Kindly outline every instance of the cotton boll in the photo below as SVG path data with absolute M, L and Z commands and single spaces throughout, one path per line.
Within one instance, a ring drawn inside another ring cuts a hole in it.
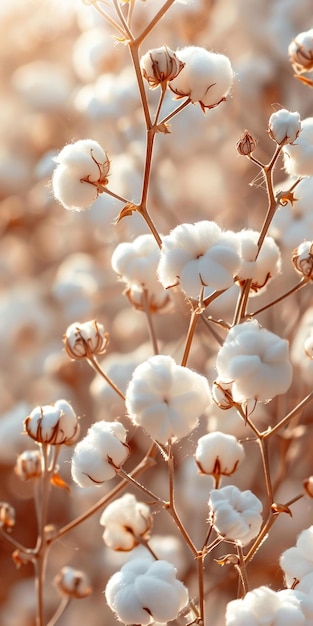
M 136 425 L 141 425 L 150 436 L 161 444 L 166 445 L 170 438 L 174 441 L 187 435 L 194 429 L 200 416 L 208 405 L 211 399 L 208 382 L 204 377 L 186 367 L 178 366 L 170 356 L 157 355 L 149 359 L 137 367 L 126 390 L 126 407 L 131 421 Z
M 287 144 L 293 144 L 297 139 L 301 131 L 301 120 L 298 112 L 292 112 L 285 109 L 281 109 L 271 115 L 268 125 L 268 131 L 271 138 L 280 146 Z
M 283 552 L 280 558 L 280 565 L 284 573 L 285 579 L 288 586 L 293 584 L 294 579 L 302 580 L 304 576 L 313 573 L 313 526 L 310 527 L 302 531 L 299 535 L 295 546 L 288 549 Z
M 226 98 L 231 88 L 233 80 L 233 72 L 230 61 L 226 56 L 208 51 L 206 49 L 194 46 L 190 46 L 176 51 L 177 56 L 185 65 L 176 78 L 169 83 L 170 89 L 176 94 L 181 97 L 188 96 L 193 103 L 199 102 L 203 109 L 213 107 L 217 105 Z
M 301 133 L 294 144 L 288 144 L 283 146 L 284 164 L 285 171 L 290 175 L 299 177 L 312 176 L 313 174 L 313 117 L 310 117 L 303 120 Z
M 289 589 L 276 592 L 268 587 L 262 586 L 247 593 L 243 598 L 229 602 L 226 609 L 226 626 L 260 626 L 263 624 L 271 624 L 289 626 L 303 626 L 310 623 L 305 620 L 310 609 L 303 606 L 304 595 L 293 590 Z
M 129 449 L 126 443 L 126 431 L 122 424 L 117 422 L 109 422 L 101 421 L 94 424 L 90 427 L 85 437 L 75 447 L 72 459 L 72 476 L 74 481 L 81 487 L 100 486 L 105 482 L 114 478 L 117 472 L 117 468 L 121 466 L 127 458 L 129 453 Z
M 260 326 L 255 319 L 233 327 L 229 332 L 223 345 L 218 352 L 216 363 L 217 372 L 221 380 L 232 383 L 232 396 L 235 401 L 244 402 L 253 398 L 260 401 L 268 400 L 277 395 L 285 392 L 289 388 L 292 378 L 292 367 L 289 360 L 288 342 Z
M 210 474 L 214 477 L 216 481 L 219 481 L 222 475 L 229 476 L 233 474 L 237 469 L 244 457 L 244 449 L 234 436 L 220 432 L 213 432 L 205 435 L 199 438 L 195 454 L 195 460 L 200 472 L 206 474 Z
M 113 575 L 108 582 L 105 591 L 107 603 L 120 621 L 127 625 L 135 623 L 146 626 L 152 622 L 158 622 L 165 623 L 174 619 L 186 604 L 188 600 L 188 593 L 183 583 L 176 579 L 176 570 L 170 563 L 161 560 L 151 563 L 150 559 L 132 559 L 122 567 L 120 571 Z
M 77 176 L 76 172 L 69 171 L 69 169 L 65 166 L 60 165 L 54 170 L 53 177 L 53 187 L 55 199 L 63 205 L 66 209 L 74 211 L 80 211 L 84 209 L 89 209 L 98 196 L 98 192 L 96 187 L 86 181 L 82 181 Z
M 104 510 L 100 518 L 100 525 L 104 526 L 103 539 L 106 545 L 114 550 L 123 551 L 127 551 L 131 550 L 140 543 L 140 537 L 147 539 L 152 526 L 152 517 L 149 506 L 142 502 L 137 501 L 133 494 L 127 493 L 121 497 L 110 503 Z
M 205 286 L 215 290 L 222 290 L 232 286 L 234 278 L 240 267 L 239 242 L 235 234 L 230 231 L 222 231 L 215 222 L 203 221 L 193 224 L 182 224 L 173 229 L 169 235 L 163 238 L 162 243 L 160 262 L 158 268 L 159 279 L 165 288 L 179 284 L 188 297 L 197 299 Z
M 263 292 L 269 280 L 278 275 L 281 269 L 281 257 L 279 248 L 272 237 L 266 236 L 259 252 L 258 248 L 259 232 L 247 229 L 237 233 L 240 240 L 242 262 L 238 274 L 239 282 L 249 279 L 252 280 L 250 291 L 250 295 Z
M 240 545 L 244 546 L 251 542 L 259 533 L 262 523 L 262 502 L 249 490 L 241 491 L 236 487 L 232 485 L 228 485 L 219 489 L 213 489 L 210 493 L 209 505 L 211 512 L 210 514 L 213 525 L 218 534 L 228 541 L 232 541 Z

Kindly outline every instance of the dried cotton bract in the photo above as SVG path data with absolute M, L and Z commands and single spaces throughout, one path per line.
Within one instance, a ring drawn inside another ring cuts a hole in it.
M 178 59 L 174 51 L 166 46 L 163 46 L 159 48 L 150 50 L 141 58 L 140 63 L 142 73 L 151 88 L 153 89 L 168 82 L 176 77 L 184 67 L 184 63 Z
M 36 407 L 24 421 L 24 427 L 27 434 L 38 443 L 57 445 L 65 444 L 70 445 L 74 442 L 77 435 L 79 427 L 78 418 L 71 405 L 66 400 L 59 400 L 53 404 Z
M 284 167 L 287 173 L 293 176 L 304 177 L 313 175 L 313 117 L 310 117 L 303 120 L 301 126 L 301 133 L 294 144 L 287 144 L 283 146 L 284 162 Z
M 212 52 L 200 47 L 190 46 L 176 51 L 177 56 L 184 64 L 183 68 L 176 78 L 169 83 L 170 89 L 179 97 L 189 97 L 193 103 L 199 102 L 204 113 L 206 108 L 213 108 L 225 100 L 231 88 L 233 81 L 233 72 L 229 58 L 224 55 Z
M 66 145 L 60 152 L 55 159 L 57 166 L 54 171 L 52 179 L 53 192 L 55 197 L 66 209 L 80 211 L 89 208 L 96 199 L 98 195 L 108 183 L 108 175 L 110 167 L 110 162 L 107 155 L 96 141 L 89 139 L 83 139 L 71 144 Z
M 235 436 L 216 431 L 205 435 L 199 438 L 195 454 L 195 459 L 200 473 L 212 475 L 218 482 L 222 475 L 229 476 L 233 474 L 237 469 L 244 456 L 244 449 Z
M 179 284 L 181 288 L 188 297 L 198 299 L 203 287 L 208 287 L 212 290 L 221 290 L 229 288 L 233 283 L 241 265 L 240 252 L 240 242 L 236 234 L 231 231 L 223 231 L 214 221 L 201 221 L 193 224 L 182 224 L 173 229 L 169 235 L 163 238 L 160 262 L 158 268 L 158 275 L 164 287 L 168 288 Z
M 66 351 L 70 358 L 77 360 L 91 357 L 95 355 L 100 355 L 105 353 L 108 343 L 108 333 L 105 333 L 103 325 L 98 323 L 95 319 L 84 323 L 75 322 L 70 325 L 67 329 L 63 339 L 64 341 Z
M 232 384 L 231 390 L 233 399 L 237 402 L 245 402 L 252 398 L 258 401 L 267 401 L 279 394 L 285 393 L 291 384 L 292 376 L 292 367 L 289 360 L 288 342 L 266 329 L 260 327 L 256 319 L 234 326 L 229 332 L 223 345 L 217 354 L 216 365 L 220 381 Z
M 213 489 L 210 493 L 209 506 L 211 511 L 210 515 L 210 519 L 217 533 L 226 540 L 237 543 L 243 546 L 247 545 L 250 541 L 256 537 L 260 530 L 262 523 L 262 502 L 249 490 L 241 491 L 236 487 L 232 485 L 228 485 L 219 489 Z
M 103 535 L 103 539 L 106 545 L 114 550 L 121 551 L 127 551 L 131 550 L 139 544 L 142 537 L 147 538 L 152 525 L 152 516 L 148 505 L 138 501 L 133 494 L 127 493 L 125 495 L 109 504 L 103 512 L 100 519 L 100 524 L 105 527 Z
M 179 613 L 186 605 L 188 601 L 188 592 L 182 582 L 176 579 L 176 571 L 173 565 L 166 561 L 160 560 L 151 563 L 151 559 L 134 559 L 126 563 L 121 570 L 113 575 L 108 582 L 105 591 L 105 595 L 108 605 L 115 614 L 118 620 L 127 625 L 134 624 L 146 626 L 154 622 L 166 623 L 176 619 Z
M 118 470 L 126 460 L 129 454 L 129 448 L 126 442 L 126 431 L 123 425 L 118 422 L 111 422 L 99 421 L 92 425 L 89 429 L 86 435 L 75 447 L 72 459 L 72 478 L 81 487 L 101 486 L 105 482 L 115 477 Z
M 269 136 L 280 146 L 287 144 L 293 144 L 297 139 L 301 130 L 301 120 L 298 112 L 291 112 L 285 109 L 280 109 L 280 110 L 272 114 L 269 120 L 268 127 Z
M 152 357 L 137 367 L 134 372 L 126 391 L 126 407 L 131 421 L 136 425 L 140 425 L 153 439 L 165 446 L 170 439 L 174 441 L 188 435 L 197 425 L 198 419 L 210 403 L 211 399 L 209 386 L 206 378 L 188 368 L 177 365 L 171 356 L 158 355 Z
M 234 600 L 228 603 L 226 611 L 226 626 L 261 626 L 265 625 L 286 626 L 309 626 L 312 624 L 313 612 L 313 600 L 304 594 L 296 590 L 290 589 L 286 589 L 276 592 L 268 587 L 262 586 L 249 592 L 241 599 Z

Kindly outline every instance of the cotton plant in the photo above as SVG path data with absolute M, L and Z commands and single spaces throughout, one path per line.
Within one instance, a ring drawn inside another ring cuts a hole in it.
M 235 96 L 236 73 L 227 55 L 195 45 L 172 48 L 165 43 L 144 52 L 142 44 L 157 30 L 173 4 L 177 12 L 183 2 L 168 0 L 154 9 L 147 3 L 150 18 L 143 25 L 136 12 L 144 17 L 144 5 L 138 0 L 102 2 L 88 0 L 120 44 L 129 50 L 133 65 L 131 81 L 123 86 L 123 76 L 98 77 L 95 101 L 89 84 L 76 95 L 76 107 L 98 121 L 114 109 L 113 119 L 119 119 L 123 110 L 111 103 L 120 86 L 122 102 L 131 93 L 142 112 L 142 129 L 145 135 L 141 180 L 135 194 L 120 192 L 110 144 L 90 137 L 70 140 L 56 155 L 52 182 L 53 198 L 67 210 L 84 214 L 104 196 L 119 204 L 114 220 L 116 229 L 138 216 L 147 232 L 120 242 L 105 257 L 147 333 L 151 353 L 143 356 L 125 372 L 121 362 L 119 376 L 112 378 L 103 355 L 110 355 L 111 335 L 100 315 L 111 302 L 101 301 L 96 317 L 87 318 L 88 307 L 77 313 L 63 333 L 64 351 L 73 368 L 89 368 L 119 403 L 97 410 L 97 417 L 78 414 L 66 398 L 37 406 L 24 418 L 24 433 L 35 447 L 18 456 L 14 472 L 21 481 L 33 484 L 38 537 L 35 548 L 26 548 L 15 539 L 16 512 L 10 503 L 0 502 L 0 536 L 11 544 L 16 565 L 33 564 L 38 594 L 36 626 L 55 626 L 70 602 L 88 597 L 92 592 L 87 573 L 65 564 L 53 580 L 61 601 L 48 623 L 45 608 L 46 561 L 54 544 L 98 513 L 105 547 L 128 555 L 128 560 L 108 579 L 99 566 L 96 579 L 101 581 L 104 601 L 120 623 L 145 625 L 156 623 L 212 624 L 206 590 L 215 586 L 216 574 L 222 567 L 238 577 L 238 595 L 225 605 L 225 625 L 308 624 L 313 623 L 311 543 L 311 527 L 301 533 L 296 545 L 279 557 L 287 587 L 276 591 L 265 585 L 249 592 L 249 570 L 281 515 L 292 515 L 295 502 L 312 499 L 312 477 L 304 476 L 298 492 L 280 502 L 276 493 L 284 476 L 277 463 L 275 447 L 282 450 L 279 460 L 284 461 L 294 426 L 312 400 L 313 392 L 296 402 L 292 390 L 298 372 L 296 360 L 290 356 L 288 339 L 292 332 L 283 323 L 285 318 L 272 316 L 274 307 L 301 290 L 310 289 L 313 273 L 313 244 L 310 236 L 296 239 L 289 259 L 295 285 L 284 291 L 280 231 L 275 220 L 290 205 L 296 207 L 301 190 L 310 183 L 312 118 L 302 119 L 299 112 L 280 107 L 270 115 L 264 134 L 273 151 L 266 164 L 258 158 L 258 140 L 246 129 L 236 143 L 237 157 L 248 159 L 250 167 L 258 167 L 267 204 L 258 226 L 229 229 L 222 219 L 198 219 L 190 212 L 190 219 L 160 232 L 158 224 L 162 206 L 155 211 L 151 189 L 154 172 L 154 150 L 160 134 L 164 142 L 171 141 L 171 122 L 193 106 L 209 125 L 217 107 L 226 112 L 229 99 Z M 59 527 L 50 524 L 49 507 L 53 486 L 69 497 L 73 484 L 82 494 L 93 492 L 95 500 L 80 514 Z M 164 559 L 157 549 L 156 520 L 173 531 L 186 550 L 185 580 L 180 580 L 168 550 Z M 311 32 L 299 35 L 290 46 L 289 55 L 298 78 L 311 69 Z M 211 481 L 205 483 L 205 507 L 200 506 L 181 472 L 181 459 L 192 462 L 194 471 Z M 159 329 L 160 313 L 171 331 L 183 326 L 183 340 L 168 343 Z M 223 415 L 235 415 L 242 427 L 234 435 L 218 427 Z M 231 317 L 214 316 L 214 306 L 230 294 Z M 282 190 L 276 189 L 276 167 L 280 161 L 289 177 Z M 202 530 L 193 537 L 191 516 L 201 511 Z M 175 494 L 185 489 L 190 499 L 187 516 Z M 312 334 L 303 340 L 303 358 L 312 359 Z M 204 348 L 209 367 L 195 367 L 199 348 Z M 62 477 L 61 455 L 67 455 L 71 479 Z M 83 294 L 102 299 L 96 280 Z M 252 473 L 248 461 L 252 446 L 257 470 Z M 215 430 L 209 433 L 208 414 L 215 419 Z M 101 101 L 101 89 L 105 85 L 113 88 Z M 74 288 L 69 277 L 63 292 Z M 257 418 L 261 406 L 264 421 Z

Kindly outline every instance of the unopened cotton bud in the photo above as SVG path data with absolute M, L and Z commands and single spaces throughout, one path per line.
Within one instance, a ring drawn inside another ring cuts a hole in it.
M 299 33 L 292 41 L 288 47 L 288 51 L 289 59 L 295 72 L 299 74 L 313 70 L 313 29 L 310 30 Z
M 57 166 L 54 171 L 52 179 L 53 192 L 55 197 L 66 209 L 80 211 L 89 208 L 103 189 L 108 183 L 108 177 L 110 166 L 109 158 L 102 148 L 96 141 L 89 139 L 84 139 L 65 146 L 60 152 L 55 159 Z
M 15 467 L 15 473 L 23 480 L 29 480 L 40 477 L 42 474 L 41 455 L 40 451 L 36 449 L 37 450 L 27 450 L 20 454 L 17 459 Z
M 304 490 L 305 494 L 306 495 L 311 498 L 313 498 L 313 476 L 308 477 L 303 483 Z
M 70 404 L 64 400 L 60 400 L 50 405 L 37 406 L 24 421 L 24 426 L 25 430 L 30 437 L 38 443 L 57 445 L 65 444 L 70 445 L 75 440 L 79 427 L 77 415 Z
M 81 599 L 86 597 L 90 595 L 92 590 L 86 575 L 85 573 L 81 571 L 68 566 L 64 566 L 60 571 L 54 579 L 54 583 L 58 590 L 61 595 L 66 596 L 77 599 Z
M 210 519 L 217 533 L 227 540 L 237 543 L 243 546 L 247 545 L 259 533 L 262 523 L 262 502 L 249 490 L 241 492 L 238 488 L 232 485 L 228 485 L 219 489 L 213 489 L 210 494 L 209 505 L 211 510 Z
M 109 339 L 108 333 L 104 332 L 104 328 L 102 324 L 98 323 L 95 319 L 84 323 L 75 322 L 70 325 L 67 329 L 63 339 L 64 341 L 66 351 L 70 358 L 77 360 L 91 357 L 95 355 L 100 355 L 105 353 Z
M 233 72 L 229 58 L 227 56 L 209 51 L 202 47 L 190 46 L 176 51 L 177 56 L 184 64 L 183 68 L 175 79 L 169 82 L 169 87 L 175 93 L 177 97 L 189 97 L 193 103 L 199 102 L 203 111 L 207 108 L 213 108 L 225 100 L 231 88 L 233 80 Z
M 6 530 L 10 530 L 15 524 L 15 509 L 9 504 L 5 502 L 0 502 L 0 528 L 2 528 Z
M 244 134 L 241 136 L 236 145 L 237 153 L 243 156 L 248 156 L 253 153 L 256 148 L 257 144 L 257 142 L 255 138 L 246 130 L 245 130 Z
M 269 117 L 268 128 L 269 136 L 280 146 L 287 144 L 293 144 L 299 136 L 301 129 L 301 123 L 300 114 L 297 112 L 292 112 L 285 109 L 281 109 L 274 113 Z
M 106 545 L 114 550 L 121 551 L 130 551 L 140 543 L 140 538 L 148 538 L 152 525 L 152 516 L 150 512 L 149 506 L 142 502 L 137 501 L 136 497 L 133 494 L 128 493 L 109 504 L 101 515 L 100 524 L 105 527 L 103 535 L 103 539 Z
M 313 280 L 313 241 L 303 241 L 293 252 L 292 257 L 292 261 L 296 270 L 306 278 Z
M 184 63 L 178 59 L 176 53 L 166 46 L 162 46 L 162 47 L 150 50 L 141 58 L 140 63 L 142 73 L 151 88 L 153 89 L 175 78 L 184 67 Z
M 244 449 L 235 436 L 216 431 L 205 435 L 199 438 L 195 454 L 195 459 L 200 473 L 212 475 L 218 483 L 222 475 L 229 476 L 233 474 L 237 469 L 244 456 Z

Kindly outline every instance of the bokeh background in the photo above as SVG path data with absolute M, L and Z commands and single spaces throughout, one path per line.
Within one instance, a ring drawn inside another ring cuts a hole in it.
M 142 181 L 145 133 L 137 87 L 126 47 L 117 43 L 109 26 L 94 9 L 77 0 L 11 0 L 0 5 L 0 498 L 16 507 L 15 538 L 31 547 L 36 542 L 36 526 L 31 484 L 21 482 L 14 473 L 16 455 L 33 445 L 22 433 L 24 419 L 35 406 L 66 397 L 81 417 L 82 434 L 94 420 L 124 416 L 123 408 L 85 363 L 72 363 L 64 353 L 62 338 L 69 323 L 97 318 L 110 334 L 110 350 L 102 362 L 115 381 L 125 387 L 135 365 L 152 353 L 143 313 L 131 309 L 109 261 L 116 245 L 147 231 L 144 223 L 136 214 L 113 225 L 122 205 L 106 196 L 99 197 L 89 212 L 71 213 L 55 202 L 50 185 L 55 155 L 66 143 L 86 137 L 98 140 L 111 159 L 110 189 L 133 201 L 139 200 Z M 246 128 L 258 141 L 258 158 L 266 163 L 275 148 L 267 133 L 267 119 L 279 106 L 299 111 L 302 118 L 312 115 L 312 90 L 295 80 L 288 58 L 288 44 L 297 33 L 312 27 L 312 0 L 192 0 L 186 4 L 176 3 L 142 47 L 142 51 L 165 44 L 173 48 L 197 44 L 228 55 L 236 72 L 232 93 L 225 103 L 204 115 L 198 106 L 191 106 L 171 122 L 171 135 L 157 136 L 149 201 L 150 211 L 161 234 L 180 223 L 214 218 L 224 228 L 260 228 L 266 208 L 266 194 L 256 166 L 236 154 L 236 142 Z M 59 626 L 88 622 L 92 626 L 117 623 L 106 607 L 102 592 L 108 579 L 125 557 L 112 554 L 103 546 L 98 515 L 62 539 L 52 550 L 47 573 L 47 615 L 51 615 L 59 600 L 51 581 L 62 565 L 69 564 L 86 570 L 95 589 L 91 598 L 72 604 Z M 311 389 L 312 365 L 303 353 L 303 341 L 313 324 L 311 287 L 259 318 L 268 328 L 291 340 L 295 374 L 290 394 L 259 410 L 259 423 L 274 423 Z M 271 453 L 279 498 L 286 501 L 301 490 L 302 479 L 313 472 L 309 441 L 312 419 L 308 408 L 301 417 L 301 424 L 277 439 Z M 35 626 L 32 570 L 28 565 L 17 569 L 11 557 L 12 549 L 0 538 L 0 623 L 4 626 Z M 251 565 L 251 584 L 283 585 L 277 560 L 281 551 L 293 544 L 300 529 L 313 523 L 313 508 L 308 500 L 294 506 L 294 518 L 279 519 L 271 538 Z M 194 438 L 180 447 L 177 471 L 177 498 L 194 538 L 205 532 L 206 502 L 211 482 L 199 479 L 191 463 Z M 155 323 L 162 350 L 179 358 L 188 324 L 188 307 L 178 295 L 172 312 L 156 316 Z M 223 624 L 224 604 L 236 594 L 236 578 L 212 562 L 207 574 L 208 605 L 213 626 Z M 61 525 L 99 498 L 99 490 L 81 490 L 72 486 L 71 494 L 61 489 L 53 489 L 50 511 L 51 524 Z M 257 308 L 297 282 L 289 257 L 295 241 L 278 227 L 274 233 L 283 253 L 283 273 L 258 300 Z M 189 364 L 212 377 L 217 345 L 204 327 L 198 332 Z M 251 488 L 262 497 L 265 489 L 254 447 L 247 447 L 247 462 L 235 482 L 242 488 Z M 313 239 L 309 194 L 301 211 L 292 214 L 299 238 Z M 180 575 L 192 584 L 192 561 L 175 538 L 164 550 L 173 550 Z M 137 0 L 134 29 L 140 30 L 156 12 L 161 0 Z M 207 416 L 210 429 L 218 428 L 244 436 L 241 424 L 216 410 Z M 211 313 L 227 319 L 233 309 L 234 297 L 229 297 Z M 60 473 L 70 482 L 70 449 L 60 456 Z M 156 532 L 175 535 L 175 529 L 161 516 L 156 516 Z M 165 474 L 162 469 L 148 478 L 154 489 L 164 490 Z M 134 445 L 134 464 L 147 443 L 144 437 Z M 279 188 L 287 178 L 279 161 L 275 176 Z M 169 94 L 165 109 L 170 111 L 174 101 Z M 149 94 L 152 107 L 156 102 L 156 93 Z

